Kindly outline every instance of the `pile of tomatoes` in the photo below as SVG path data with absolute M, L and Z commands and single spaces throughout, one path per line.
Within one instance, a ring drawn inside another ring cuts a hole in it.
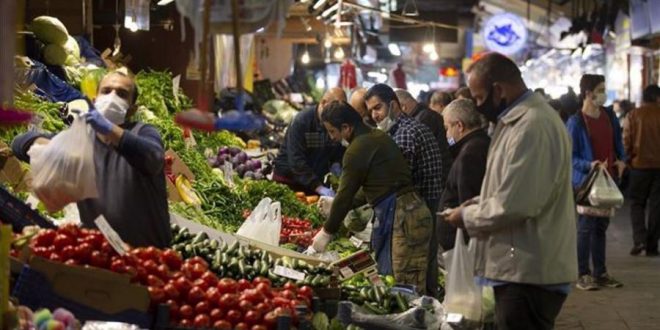
M 107 269 L 130 276 L 132 282 L 147 286 L 153 308 L 162 303 L 169 306 L 171 324 L 185 327 L 227 329 L 275 329 L 278 316 L 287 315 L 291 317 L 293 324 L 297 323 L 296 307 L 301 305 L 310 308 L 313 294 L 312 288 L 308 286 L 298 287 L 290 281 L 279 289 L 272 288 L 270 280 L 260 276 L 251 281 L 244 279 L 219 278 L 210 270 L 207 262 L 199 256 L 183 260 L 180 254 L 170 249 L 163 250 L 153 247 L 131 249 L 124 257 L 117 254 L 99 231 L 83 229 L 73 226 L 65 226 L 55 230 L 45 230 L 36 235 L 31 243 L 33 254 L 70 265 L 87 265 Z

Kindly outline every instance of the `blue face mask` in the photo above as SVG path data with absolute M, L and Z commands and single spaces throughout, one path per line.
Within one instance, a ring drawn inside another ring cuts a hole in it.
M 447 139 L 448 145 L 451 146 L 455 145 L 456 143 L 456 142 L 453 137 L 449 137 L 451 138 Z

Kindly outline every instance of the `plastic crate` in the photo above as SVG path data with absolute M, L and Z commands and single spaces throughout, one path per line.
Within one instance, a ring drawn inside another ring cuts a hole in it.
M 43 217 L 29 206 L 14 196 L 3 187 L 0 185 L 0 220 L 12 225 L 13 232 L 21 232 L 24 227 L 35 225 L 44 228 L 55 228 L 56 226 L 50 221 Z
M 153 321 L 153 317 L 149 314 L 133 310 L 126 310 L 116 314 L 107 314 L 62 297 L 56 294 L 44 275 L 26 265 L 21 272 L 15 285 L 13 290 L 12 295 L 18 299 L 20 303 L 34 310 L 41 308 L 48 308 L 52 310 L 60 307 L 68 310 L 74 314 L 76 318 L 82 321 L 112 321 L 133 324 L 143 328 L 151 328 Z

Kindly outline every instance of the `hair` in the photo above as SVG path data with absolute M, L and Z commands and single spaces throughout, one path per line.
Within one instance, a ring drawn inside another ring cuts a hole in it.
M 435 90 L 431 96 L 430 101 L 430 105 L 440 104 L 444 106 L 445 106 L 449 105 L 452 101 L 453 99 L 451 93 Z
M 472 94 L 467 86 L 464 86 L 457 89 L 454 94 L 454 98 L 457 99 L 460 97 L 473 100 Z
M 443 111 L 443 117 L 447 118 L 451 118 L 456 120 L 462 122 L 467 129 L 471 129 L 478 128 L 482 126 L 482 119 L 480 114 L 476 110 L 475 105 L 473 101 L 468 99 L 458 99 L 451 102 L 447 105 Z
M 407 91 L 403 89 L 397 89 L 395 92 L 396 95 L 399 101 L 399 102 L 412 101 L 417 102 L 417 100 Z
M 580 81 L 580 100 L 585 100 L 587 92 L 593 92 L 598 85 L 605 82 L 605 77 L 602 75 L 588 74 L 584 74 Z
M 321 114 L 321 120 L 328 123 L 336 128 L 340 128 L 342 124 L 346 124 L 352 127 L 354 127 L 362 123 L 362 118 L 356 110 L 348 103 L 344 101 L 332 101 L 324 108 Z
M 649 103 L 653 103 L 657 102 L 660 97 L 660 87 L 657 85 L 653 84 L 648 86 L 643 90 L 643 97 L 642 101 L 645 102 Z
M 125 77 L 131 80 L 132 84 L 131 94 L 132 94 L 131 102 L 131 106 L 135 106 L 136 104 L 139 93 L 136 81 L 133 75 L 129 72 L 123 68 L 122 68 L 108 72 L 106 75 L 105 74 L 99 83 L 97 93 L 101 86 L 100 82 L 107 77 L 111 75 L 119 75 L 123 77 Z
M 517 65 L 509 58 L 499 53 L 493 52 L 485 55 L 471 65 L 467 70 L 467 74 L 474 74 L 483 79 L 487 86 L 497 82 L 511 83 L 512 84 L 523 83 L 521 73 Z
M 385 84 L 376 84 L 370 88 L 365 95 L 365 102 L 375 96 L 379 98 L 383 102 L 389 105 L 394 100 L 400 107 L 400 103 L 394 90 L 389 86 Z

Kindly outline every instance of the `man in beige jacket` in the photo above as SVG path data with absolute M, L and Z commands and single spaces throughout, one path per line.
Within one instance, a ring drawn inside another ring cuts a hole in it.
M 479 197 L 445 213 L 448 222 L 467 229 L 468 233 L 477 240 L 476 273 L 478 283 L 495 287 L 496 319 L 498 329 L 551 329 L 570 289 L 569 283 L 577 279 L 576 231 L 575 208 L 571 183 L 571 150 L 569 137 L 560 118 L 544 99 L 528 90 L 515 63 L 500 54 L 490 53 L 474 63 L 468 71 L 468 85 L 476 101 L 478 111 L 496 125 L 489 152 L 485 177 Z

